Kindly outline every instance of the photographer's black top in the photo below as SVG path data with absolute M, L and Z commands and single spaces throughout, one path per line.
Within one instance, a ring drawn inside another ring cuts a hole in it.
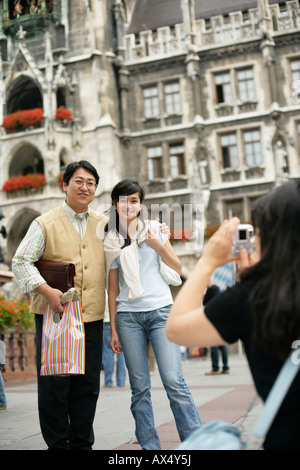
M 243 342 L 249 365 L 257 391 L 263 400 L 266 399 L 283 364 L 265 353 L 259 345 L 253 345 L 253 340 L 252 336 L 253 328 L 252 318 L 248 303 L 250 288 L 249 283 L 237 284 L 216 296 L 205 305 L 205 313 L 225 341 L 230 344 L 235 342 L 240 338 Z M 300 434 L 300 373 L 298 373 L 269 431 L 264 444 L 264 449 L 288 450 L 299 450 Z

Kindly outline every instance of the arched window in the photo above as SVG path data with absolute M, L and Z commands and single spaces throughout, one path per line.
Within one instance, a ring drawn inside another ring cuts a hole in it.
M 20 75 L 10 86 L 7 93 L 7 114 L 13 113 L 14 111 L 21 110 L 25 110 L 37 108 L 42 108 L 43 104 L 42 95 L 40 89 L 37 84 L 33 79 L 29 77 L 24 75 Z
M 59 87 L 57 90 L 56 94 L 57 102 L 57 108 L 62 107 L 67 107 L 67 101 L 66 94 L 67 96 L 66 87 Z
M 42 157 L 40 153 L 35 146 L 29 143 L 24 143 L 19 146 L 15 152 L 10 164 L 9 171 L 9 178 L 16 176 L 25 175 L 31 173 L 44 173 L 44 163 Z
M 27 232 L 28 228 L 31 223 L 36 217 L 41 214 L 36 211 L 29 208 L 25 208 L 15 214 L 11 221 L 12 222 L 11 227 L 9 231 L 7 242 L 7 259 L 11 259 L 13 256 L 17 248 Z
M 59 156 L 60 164 L 60 171 L 63 173 L 68 163 L 70 163 L 69 158 L 68 152 L 67 149 L 63 148 L 60 152 Z

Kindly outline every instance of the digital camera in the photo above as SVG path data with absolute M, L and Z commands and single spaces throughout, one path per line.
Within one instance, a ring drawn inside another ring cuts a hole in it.
M 232 243 L 232 255 L 237 256 L 244 247 L 250 254 L 253 250 L 254 246 L 254 229 L 252 225 L 248 224 L 239 224 L 233 236 Z

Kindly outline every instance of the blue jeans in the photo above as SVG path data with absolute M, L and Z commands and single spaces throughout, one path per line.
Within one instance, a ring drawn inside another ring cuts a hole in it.
M 196 429 L 202 425 L 200 417 L 191 394 L 182 375 L 180 348 L 168 340 L 165 333 L 165 325 L 170 309 L 170 305 L 161 309 L 145 312 L 118 312 L 117 317 L 117 331 L 122 345 L 129 376 L 132 395 L 131 400 L 131 411 L 135 420 L 136 428 L 136 436 L 142 448 L 146 450 L 156 450 L 161 448 L 158 434 L 155 428 L 154 418 L 150 391 L 151 385 L 147 353 L 147 338 L 149 338 L 154 351 L 161 379 L 167 394 L 176 423 L 177 429 L 181 440 L 185 439 Z
M 1 366 L 0 369 L 0 408 L 5 408 L 7 407 L 7 403 L 5 391 L 3 379 L 1 371 Z
M 221 352 L 223 367 L 223 371 L 229 370 L 228 363 L 228 355 L 226 346 L 222 345 L 224 346 L 211 347 L 210 350 L 211 350 L 212 368 L 213 371 L 219 371 L 219 351 Z
M 113 382 L 112 378 L 115 366 L 115 354 L 112 350 L 110 346 L 111 331 L 109 322 L 105 322 L 103 329 L 103 354 L 102 361 L 104 370 L 105 380 L 105 385 L 112 386 Z M 117 386 L 122 387 L 125 385 L 126 373 L 126 368 L 124 354 L 116 354 L 116 378 Z

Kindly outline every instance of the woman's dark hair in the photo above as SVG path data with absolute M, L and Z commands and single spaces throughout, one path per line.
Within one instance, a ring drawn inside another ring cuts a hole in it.
M 93 165 L 87 161 L 83 160 L 82 160 L 78 162 L 73 162 L 67 165 L 63 175 L 63 182 L 67 184 L 68 185 L 70 180 L 74 173 L 77 169 L 82 168 L 90 172 L 94 177 L 96 181 L 96 185 L 98 185 L 100 178 L 97 171 Z
M 275 188 L 257 200 L 252 213 L 252 222 L 259 234 L 261 246 L 261 257 L 260 261 L 241 273 L 241 281 L 251 281 L 251 289 L 250 304 L 254 317 L 254 334 L 269 355 L 273 355 L 283 361 L 290 352 L 292 343 L 295 339 L 299 338 L 300 330 L 300 235 L 300 182 L 290 181 Z
M 128 196 L 138 192 L 139 194 L 140 201 L 141 205 L 145 196 L 144 190 L 136 180 L 130 179 L 124 179 L 115 185 L 111 193 L 111 197 L 112 203 L 118 204 L 120 196 Z M 119 234 L 123 237 L 125 242 L 122 248 L 126 246 L 130 245 L 131 241 L 130 237 L 125 231 L 120 223 L 119 218 L 117 211 L 112 204 L 112 205 L 108 212 L 109 216 L 109 221 L 105 229 L 107 231 L 112 229 L 116 229 Z M 143 220 L 140 212 L 139 216 L 140 220 L 144 221 Z

